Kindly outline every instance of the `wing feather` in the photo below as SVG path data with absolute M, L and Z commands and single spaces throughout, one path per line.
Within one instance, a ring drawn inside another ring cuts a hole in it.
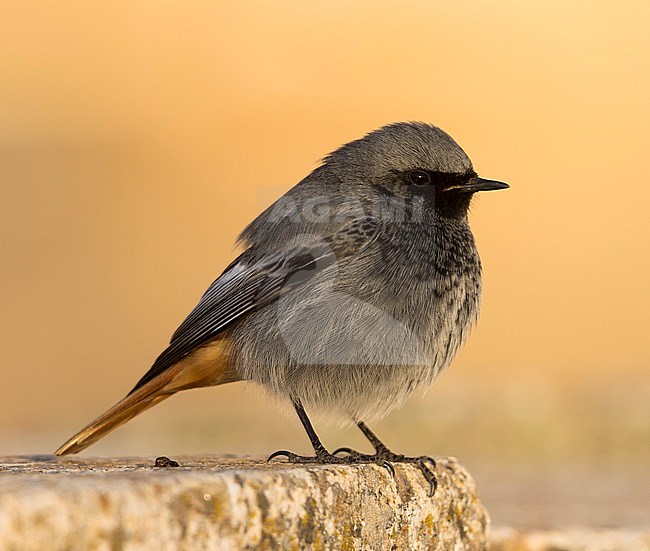
M 374 226 L 368 223 L 367 219 L 362 219 L 346 226 L 334 236 L 310 245 L 304 245 L 257 257 L 251 249 L 240 255 L 206 291 L 196 306 L 173 334 L 169 345 L 156 360 L 150 369 L 133 388 L 131 394 L 178 362 L 198 347 L 204 345 L 218 337 L 226 328 L 249 312 L 272 302 L 298 285 L 302 285 L 317 273 L 342 257 L 352 254 L 365 246 L 372 238 Z M 292 277 L 300 272 L 300 278 Z

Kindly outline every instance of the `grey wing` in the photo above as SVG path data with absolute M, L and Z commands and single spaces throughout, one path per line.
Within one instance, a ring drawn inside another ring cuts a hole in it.
M 363 218 L 347 224 L 335 234 L 319 240 L 314 236 L 284 250 L 258 256 L 250 249 L 241 255 L 214 281 L 188 316 L 173 334 L 169 345 L 160 355 L 149 370 L 132 389 L 131 393 L 177 363 L 195 349 L 214 339 L 224 330 L 247 313 L 275 301 L 283 294 L 304 283 L 320 271 L 343 257 L 350 256 L 366 246 L 375 236 L 375 224 L 369 219 Z
M 171 367 L 198 347 L 207 343 L 217 337 L 227 327 L 253 309 L 259 308 L 275 300 L 292 286 L 304 281 L 305 277 L 296 278 L 291 276 L 299 272 L 309 278 L 317 265 L 320 270 L 330 262 L 331 251 L 303 249 L 289 255 L 279 253 L 260 262 L 246 263 L 246 252 L 242 255 L 210 286 L 197 305 L 174 333 L 169 345 L 160 355 L 149 370 L 138 382 L 130 393 L 134 392 L 142 386 Z M 291 277 L 291 284 L 285 283 Z

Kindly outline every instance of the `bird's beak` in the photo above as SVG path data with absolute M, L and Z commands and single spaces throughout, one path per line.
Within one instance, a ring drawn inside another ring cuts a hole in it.
M 464 187 L 466 191 L 478 192 L 485 191 L 499 190 L 506 189 L 510 187 L 508 184 L 503 182 L 485 179 L 478 177 L 474 178 Z
M 478 177 L 474 177 L 467 183 L 446 188 L 444 191 L 473 192 L 472 193 L 476 192 L 498 190 L 506 189 L 510 187 L 508 184 L 498 181 L 485 179 Z

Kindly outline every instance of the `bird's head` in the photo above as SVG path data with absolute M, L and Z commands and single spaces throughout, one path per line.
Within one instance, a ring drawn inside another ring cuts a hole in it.
M 509 188 L 508 184 L 481 178 L 477 175 L 468 156 L 450 136 L 436 126 L 418 122 L 404 122 L 387 125 L 343 146 L 325 158 L 325 165 L 334 172 L 348 194 L 357 193 L 369 200 L 385 198 L 394 198 L 408 202 L 419 202 L 426 209 L 444 217 L 453 218 L 465 218 L 473 194 L 477 192 Z

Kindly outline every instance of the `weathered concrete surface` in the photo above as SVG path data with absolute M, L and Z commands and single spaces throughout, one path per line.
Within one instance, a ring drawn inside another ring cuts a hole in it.
M 395 479 L 381 466 L 298 466 L 247 459 L 204 457 L 174 457 L 182 466 L 163 469 L 153 467 L 155 459 L 95 460 L 45 457 L 0 458 L 0 550 L 181 549 L 383 549 L 470 550 L 486 548 L 488 516 L 477 495 L 473 480 L 454 458 L 437 458 L 438 493 L 430 499 L 427 486 L 417 468 L 397 464 Z

